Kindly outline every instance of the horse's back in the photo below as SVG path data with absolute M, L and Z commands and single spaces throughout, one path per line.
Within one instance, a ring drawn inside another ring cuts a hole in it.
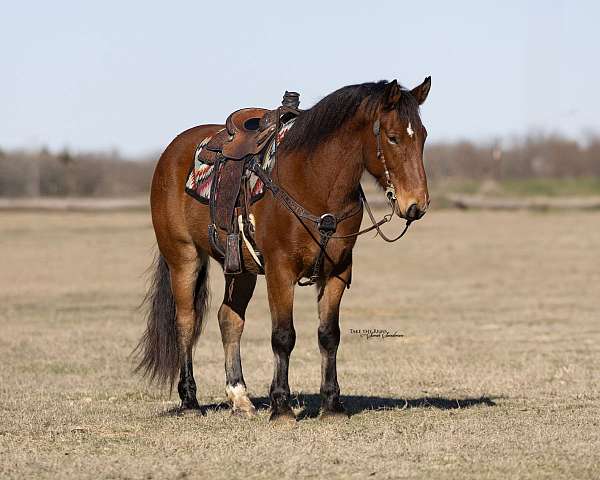
M 177 135 L 166 148 L 160 158 L 155 171 L 165 169 L 172 172 L 180 168 L 189 167 L 192 161 L 194 152 L 198 144 L 205 138 L 212 135 L 225 126 L 212 123 L 205 125 L 201 125 L 190 128 Z

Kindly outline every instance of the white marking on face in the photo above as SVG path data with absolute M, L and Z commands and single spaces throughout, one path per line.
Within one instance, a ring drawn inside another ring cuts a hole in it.
M 412 138 L 414 134 L 414 132 L 411 125 L 410 120 L 409 122 L 406 131 L 410 138 Z

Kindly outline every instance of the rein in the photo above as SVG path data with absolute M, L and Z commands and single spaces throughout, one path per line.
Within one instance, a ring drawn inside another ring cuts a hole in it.
M 387 184 L 385 194 L 391 207 L 391 212 L 385 215 L 381 220 L 377 221 L 371 209 L 366 196 L 360 184 L 358 193 L 360 201 L 359 205 L 348 212 L 333 214 L 328 212 L 320 216 L 315 215 L 308 211 L 299 203 L 282 187 L 275 183 L 255 160 L 248 167 L 263 183 L 268 190 L 304 225 L 303 219 L 314 223 L 320 235 L 319 243 L 320 251 L 314 265 L 312 274 L 307 281 L 298 280 L 298 285 L 303 286 L 313 285 L 319 281 L 319 274 L 324 257 L 328 255 L 325 250 L 330 239 L 343 239 L 354 238 L 366 233 L 376 230 L 378 235 L 385 241 L 392 243 L 403 237 L 409 228 L 411 221 L 407 220 L 405 227 L 399 235 L 393 238 L 387 237 L 380 228 L 384 224 L 392 220 L 396 207 L 397 201 L 394 188 L 381 146 L 381 131 L 379 118 L 373 123 L 373 132 L 376 137 L 377 149 L 377 158 L 382 162 Z M 372 225 L 355 233 L 343 235 L 334 235 L 338 224 L 354 216 L 362 211 L 364 205 Z M 278 124 L 276 134 L 278 134 L 279 126 Z

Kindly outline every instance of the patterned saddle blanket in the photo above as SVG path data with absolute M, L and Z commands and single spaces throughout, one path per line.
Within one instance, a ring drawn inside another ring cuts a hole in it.
M 209 204 L 212 182 L 214 177 L 213 173 L 214 165 L 203 162 L 200 154 L 214 135 L 202 140 L 197 147 L 194 156 L 194 161 L 188 176 L 185 189 L 187 193 L 200 202 L 205 204 Z M 277 147 L 294 123 L 295 117 L 281 126 L 278 134 L 261 152 L 254 156 L 264 170 L 268 173 L 272 171 L 275 160 L 275 152 Z M 260 199 L 264 194 L 264 184 L 256 175 L 252 173 L 249 180 L 251 191 L 251 204 Z

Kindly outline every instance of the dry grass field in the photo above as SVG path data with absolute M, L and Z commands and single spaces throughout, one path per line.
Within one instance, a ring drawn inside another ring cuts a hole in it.
M 290 384 L 296 396 L 299 421 L 292 425 L 270 425 L 265 404 L 272 371 L 269 317 L 263 279 L 249 308 L 243 347 L 244 373 L 260 415 L 252 420 L 233 417 L 225 406 L 223 356 L 215 313 L 222 290 L 222 274 L 212 265 L 213 308 L 194 358 L 200 403 L 207 407 L 205 416 L 170 415 L 177 399 L 132 375 L 129 355 L 142 332 L 145 321 L 136 309 L 143 295 L 146 269 L 153 255 L 153 234 L 147 213 L 139 212 L 107 213 L 0 213 L 0 478 L 377 478 L 600 478 L 600 215 L 596 213 L 560 213 L 431 211 L 401 242 L 392 245 L 362 237 L 356 250 L 354 281 L 343 302 L 339 374 L 343 399 L 352 415 L 349 420 L 323 421 L 317 418 L 320 358 L 316 338 L 316 313 L 313 289 L 298 289 L 295 310 L 298 338 L 291 362 Z M 367 339 L 349 331 L 363 327 L 401 333 L 404 337 Z

